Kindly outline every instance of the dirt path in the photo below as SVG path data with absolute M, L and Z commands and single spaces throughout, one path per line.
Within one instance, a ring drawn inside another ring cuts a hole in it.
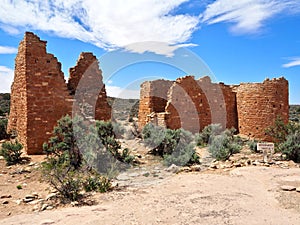
M 46 211 L 28 215 L 23 215 L 13 216 L 0 221 L 1 224 L 45 224 L 98 224 L 211 224 L 295 224 L 299 224 L 300 218 L 300 193 L 294 192 L 284 193 L 280 189 L 280 185 L 287 184 L 300 185 L 300 168 L 289 169 L 258 167 L 244 167 L 232 170 L 228 175 L 220 175 L 205 173 L 190 173 L 171 176 L 160 183 L 149 187 L 141 188 L 129 188 L 122 191 L 103 194 L 99 195 L 99 204 L 95 206 L 76 208 L 78 207 L 61 209 L 53 211 Z M 290 208 L 287 199 L 292 199 L 297 202 Z

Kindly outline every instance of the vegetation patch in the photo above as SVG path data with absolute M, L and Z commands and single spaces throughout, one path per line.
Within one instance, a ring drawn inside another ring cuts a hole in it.
M 174 164 L 180 166 L 189 165 L 197 163 L 200 163 L 199 157 L 195 151 L 195 147 L 193 135 L 189 132 L 182 129 L 173 130 L 155 126 L 151 123 L 149 123 L 143 128 L 142 135 L 143 139 L 146 145 L 151 148 L 150 154 L 158 155 L 164 158 L 165 164 L 169 165 Z

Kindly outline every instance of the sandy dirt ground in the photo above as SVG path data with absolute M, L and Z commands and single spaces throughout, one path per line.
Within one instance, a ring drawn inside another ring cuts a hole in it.
M 0 221 L 0 224 L 31 224 L 59 224 L 63 225 L 72 224 L 175 224 L 251 224 L 299 224 L 300 218 L 300 192 L 285 192 L 280 189 L 282 185 L 291 185 L 300 186 L 300 168 L 294 168 L 287 169 L 266 167 L 257 167 L 251 166 L 233 169 L 226 174 L 217 174 L 208 172 L 199 172 L 175 174 L 166 178 L 162 182 L 145 187 L 129 187 L 122 190 L 98 195 L 98 204 L 93 206 L 73 207 L 59 209 L 28 214 L 13 215 Z

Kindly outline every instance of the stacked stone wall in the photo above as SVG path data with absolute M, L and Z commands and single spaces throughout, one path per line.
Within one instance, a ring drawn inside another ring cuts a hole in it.
M 234 128 L 241 134 L 251 137 L 263 140 L 271 140 L 265 133 L 265 129 L 274 124 L 276 118 L 280 116 L 286 124 L 287 123 L 289 106 L 288 99 L 288 82 L 283 78 L 267 80 L 262 83 L 248 83 L 239 85 L 231 86 L 220 83 L 212 83 L 209 77 L 203 77 L 196 81 L 192 75 L 176 79 L 172 84 L 167 91 L 168 86 L 159 86 L 161 81 L 151 82 L 145 82 L 141 87 L 141 102 L 139 115 L 143 115 L 139 120 L 139 125 L 140 129 L 148 122 L 152 122 L 157 125 L 164 126 L 168 128 L 175 129 L 183 128 L 192 132 L 199 132 L 206 126 L 212 123 L 220 123 L 224 128 Z M 154 87 L 159 87 L 160 92 L 167 93 L 167 101 L 163 112 L 162 108 L 165 103 L 159 105 L 159 110 L 155 110 L 157 106 L 153 105 L 149 96 Z M 142 120 L 141 118 L 149 118 Z
M 69 89 L 64 79 L 64 75 L 61 69 L 61 64 L 55 56 L 46 52 L 46 41 L 41 41 L 39 37 L 30 32 L 26 32 L 24 38 L 20 43 L 17 56 L 15 60 L 15 74 L 14 81 L 11 88 L 11 100 L 10 113 L 8 125 L 8 132 L 13 131 L 17 133 L 19 140 L 23 145 L 28 154 L 39 154 L 43 153 L 42 148 L 43 143 L 47 141 L 52 134 L 53 129 L 59 119 L 66 114 L 72 115 L 72 106 L 75 101 L 74 96 L 76 87 L 84 72 L 85 66 L 89 66 L 89 74 L 96 73 L 97 80 L 89 83 L 93 83 L 92 89 L 97 85 L 103 88 L 97 93 L 95 101 L 97 106 L 96 113 L 97 119 L 102 119 L 106 120 L 110 119 L 110 108 L 107 103 L 105 88 L 102 82 L 102 76 L 96 59 L 91 53 L 85 54 L 76 67 L 72 69 L 70 81 Z
M 77 65 L 69 70 L 70 76 L 68 82 L 68 88 L 72 96 L 73 94 L 77 104 L 74 104 L 79 107 L 79 111 L 74 108 L 75 113 L 83 115 L 85 117 L 89 117 L 94 118 L 97 120 L 109 120 L 111 117 L 111 106 L 108 104 L 105 86 L 103 82 L 102 72 L 99 67 L 99 63 L 96 57 L 91 53 L 81 53 L 77 61 Z M 81 110 L 84 109 L 84 111 Z
M 237 106 L 239 129 L 239 133 L 255 138 L 265 140 L 271 140 L 271 138 L 265 135 L 265 129 L 273 125 L 277 117 L 280 116 L 286 124 L 288 121 L 289 116 L 288 85 L 288 81 L 283 78 L 277 78 L 279 79 L 266 80 L 262 83 L 242 83 L 237 89 Z
M 209 104 L 205 94 L 193 76 L 187 76 L 182 78 L 178 78 L 170 89 L 168 95 L 168 102 L 166 108 L 166 112 L 169 114 L 167 122 L 167 127 L 172 129 L 176 129 L 183 128 L 192 132 L 198 132 L 206 126 L 211 123 L 211 113 Z
M 164 80 L 160 79 L 162 80 L 148 81 L 147 81 L 141 84 L 140 95 L 140 99 L 139 110 L 138 119 L 139 127 L 140 129 L 144 127 L 149 121 L 149 119 L 148 114 L 149 116 L 152 112 L 157 113 L 164 112 L 167 102 L 168 97 L 167 96 L 168 92 L 170 88 L 173 83 L 172 81 Z

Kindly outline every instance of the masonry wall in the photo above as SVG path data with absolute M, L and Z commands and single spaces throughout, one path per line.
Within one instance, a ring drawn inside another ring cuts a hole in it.
M 233 128 L 238 129 L 237 109 L 236 106 L 236 93 L 234 92 L 232 87 L 223 83 L 213 83 L 210 78 L 211 77 L 206 76 L 198 79 L 197 84 L 201 89 L 207 99 L 209 105 L 211 117 L 210 119 L 210 123 L 217 124 L 221 124 L 223 128 Z M 207 125 L 207 121 L 202 127 L 201 125 L 201 130 Z M 199 116 L 202 117 L 206 117 L 206 113 Z
M 255 138 L 265 140 L 270 140 L 270 137 L 265 136 L 265 129 L 270 126 L 273 125 L 277 116 L 281 116 L 285 123 L 288 123 L 289 110 L 288 91 L 288 81 L 283 78 L 277 78 L 279 79 L 266 80 L 262 83 L 242 83 L 237 89 L 237 106 L 239 129 L 240 134 L 243 134 Z
M 15 78 L 12 87 L 12 111 L 9 120 L 8 130 L 16 130 L 20 141 L 24 146 L 28 154 L 35 154 L 42 153 L 42 145 L 50 136 L 55 124 L 62 116 L 71 112 L 71 99 L 69 96 L 63 73 L 61 71 L 61 65 L 53 55 L 46 52 L 46 42 L 40 40 L 37 36 L 27 31 L 24 38 L 20 43 L 19 50 L 15 63 Z
M 172 129 L 176 129 L 183 128 L 192 132 L 198 132 L 206 126 L 211 123 L 211 113 L 209 104 L 205 94 L 193 76 L 185 76 L 187 77 L 178 78 L 174 83 L 170 89 L 168 95 L 168 102 L 166 107 L 166 111 L 169 115 L 167 122 L 167 127 Z
M 162 80 L 148 81 L 147 81 L 141 84 L 140 95 L 140 100 L 139 109 L 138 120 L 139 128 L 141 129 L 148 123 L 151 118 L 149 116 L 152 112 L 157 113 L 164 112 L 167 102 L 168 97 L 167 96 L 168 92 L 170 88 L 173 83 L 173 81 L 164 80 L 160 79 Z
M 167 120 L 167 127 L 174 129 L 184 128 L 185 129 L 195 133 L 201 131 L 206 126 L 212 123 L 218 123 L 222 125 L 224 129 L 233 127 L 237 128 L 236 94 L 233 92 L 231 87 L 220 83 L 212 83 L 208 76 L 195 80 L 193 76 L 187 76 L 182 78 L 178 78 L 170 89 L 168 97 L 168 103 L 165 111 L 169 114 Z
M 70 76 L 68 82 L 68 87 L 70 94 L 74 96 L 76 103 L 73 107 L 73 111 L 78 105 L 76 112 L 77 113 L 84 116 L 86 118 L 90 117 L 99 120 L 109 120 L 111 117 L 111 106 L 108 104 L 105 86 L 103 82 L 102 72 L 99 67 L 99 63 L 96 57 L 92 53 L 88 53 L 84 52 L 86 53 L 81 53 L 77 61 L 76 66 L 69 69 Z
M 195 80 L 193 76 L 186 76 L 166 85 L 166 81 L 145 82 L 141 87 L 141 102 L 139 114 L 140 130 L 148 121 L 158 125 L 173 129 L 183 128 L 192 132 L 199 132 L 206 126 L 212 123 L 219 123 L 225 128 L 236 128 L 239 133 L 254 138 L 268 141 L 271 138 L 266 136 L 265 129 L 274 124 L 276 117 L 281 116 L 285 123 L 287 123 L 289 114 L 288 89 L 288 81 L 282 78 L 266 80 L 262 83 L 243 83 L 239 85 L 231 86 L 220 83 L 212 83 L 209 77 L 205 77 Z M 162 103 L 152 102 L 147 98 L 155 87 L 162 93 L 167 93 L 166 101 Z
M 93 80 L 93 87 L 89 88 L 93 90 L 95 85 L 100 86 L 100 93 L 98 92 L 95 98 L 99 98 L 96 104 L 96 108 L 105 105 L 103 109 L 109 112 L 105 112 L 96 110 L 97 119 L 101 119 L 108 120 L 110 115 L 110 107 L 106 107 L 107 105 L 105 88 L 102 82 L 102 77 L 98 62 L 92 54 L 83 54 L 83 58 L 79 60 L 78 65 L 72 70 L 71 81 L 68 89 L 67 85 L 64 79 L 64 75 L 61 70 L 61 66 L 56 57 L 46 52 L 46 41 L 41 41 L 38 36 L 30 32 L 26 32 L 24 38 L 20 43 L 17 56 L 15 62 L 15 74 L 14 81 L 11 88 L 11 106 L 8 127 L 8 131 L 15 131 L 28 154 L 42 154 L 42 144 L 47 141 L 52 134 L 53 129 L 56 124 L 58 119 L 67 114 L 72 114 L 72 106 L 76 99 L 74 90 L 78 84 L 75 80 L 80 78 L 83 72 L 86 64 L 90 67 L 88 74 L 95 73 L 97 78 Z M 90 65 L 93 60 L 92 66 Z

